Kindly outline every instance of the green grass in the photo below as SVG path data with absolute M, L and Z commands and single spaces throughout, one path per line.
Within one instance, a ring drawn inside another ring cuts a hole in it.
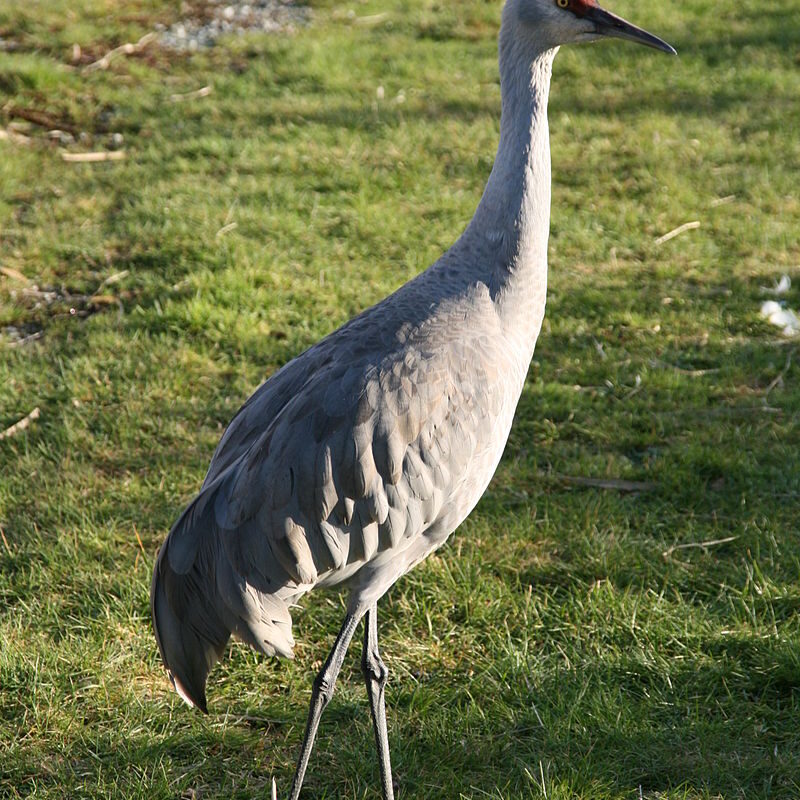
M 329 0 L 317 4 L 313 24 L 291 36 L 248 36 L 190 57 L 149 49 L 92 73 L 70 63 L 74 42 L 86 61 L 181 15 L 178 0 L 0 1 L 0 37 L 17 48 L 0 52 L 0 126 L 9 128 L 15 108 L 35 108 L 88 139 L 68 150 L 105 149 L 113 132 L 123 133 L 126 160 L 92 165 L 65 163 L 43 127 L 28 125 L 29 145 L 0 140 L 0 327 L 43 336 L 19 348 L 0 336 L 0 431 L 39 406 L 41 418 L 0 445 L 0 798 L 242 798 L 267 795 L 271 775 L 287 795 L 312 681 L 343 615 L 342 597 L 315 594 L 296 612 L 297 660 L 263 660 L 237 644 L 210 678 L 208 719 L 185 707 L 168 686 L 150 628 L 148 594 L 153 557 L 172 521 L 199 486 L 221 429 L 251 390 L 288 359 L 429 264 L 458 235 L 478 202 L 496 147 L 499 105 L 496 48 L 500 3 L 369 0 L 354 5 L 357 16 L 389 12 L 379 25 L 358 25 Z M 800 352 L 757 317 L 764 287 L 785 271 L 800 279 L 800 47 L 796 37 L 799 0 L 662 3 L 620 0 L 611 7 L 673 42 L 681 56 L 675 60 L 623 43 L 563 50 L 556 61 L 551 108 L 554 186 L 548 314 L 504 459 L 486 497 L 446 547 L 401 581 L 381 604 L 382 651 L 390 670 L 387 713 L 399 798 L 621 798 L 795 798 L 800 796 Z M 378 772 L 355 646 L 321 728 L 306 785 L 308 798 L 377 798 Z M 651 481 L 654 491 L 626 494 L 565 483 L 562 475 Z M 659 246 L 656 237 L 692 219 L 702 226 Z M 169 95 L 213 85 L 212 96 L 175 104 Z M 33 285 L 57 292 L 46 301 L 22 292 Z M 786 299 L 800 307 L 799 279 Z M 711 547 L 674 547 L 724 538 Z

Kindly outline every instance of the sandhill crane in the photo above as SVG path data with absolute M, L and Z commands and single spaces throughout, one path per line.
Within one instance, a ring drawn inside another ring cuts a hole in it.
M 387 671 L 378 651 L 377 603 L 396 580 L 445 542 L 482 496 L 503 452 L 545 310 L 550 194 L 550 155 L 546 109 L 553 61 L 559 45 L 619 36 L 674 54 L 669 44 L 600 8 L 594 0 L 506 0 L 498 42 L 502 105 L 499 145 L 494 166 L 475 215 L 460 238 L 434 265 L 285 365 L 257 389 L 232 420 L 216 450 L 200 492 L 172 528 L 158 555 L 151 590 L 152 613 L 158 646 L 174 686 L 183 699 L 206 712 L 205 683 L 210 668 L 221 655 L 231 633 L 267 655 L 291 656 L 294 642 L 289 607 L 314 587 L 345 587 L 350 591 L 345 619 L 331 651 L 314 682 L 308 721 L 289 798 L 298 799 L 323 708 L 329 703 L 347 648 L 361 619 L 365 618 L 362 665 L 371 707 L 384 800 L 393 798 L 384 698 Z

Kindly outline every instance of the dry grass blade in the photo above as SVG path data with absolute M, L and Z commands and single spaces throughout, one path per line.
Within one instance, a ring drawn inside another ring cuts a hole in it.
M 40 411 L 39 407 L 35 407 L 24 417 L 12 425 L 4 431 L 0 433 L 0 439 L 4 439 L 9 438 L 25 430 L 34 420 L 38 419 L 40 415 Z
M 141 554 L 146 557 L 145 549 L 136 525 L 134 525 L 133 528 L 135 535 L 141 551 Z
M 13 557 L 13 554 L 9 544 L 2 526 L 0 526 L 0 537 L 9 556 Z
M 219 238 L 223 236 L 229 232 L 236 229 L 239 225 L 235 222 L 232 222 L 225 225 L 216 232 L 215 238 Z
M 129 275 L 129 270 L 125 269 L 117 272 L 109 276 L 102 281 L 98 287 L 95 293 L 97 293 L 104 287 L 117 282 L 121 280 Z
M 134 523 L 133 529 L 140 549 L 140 553 L 137 553 L 134 565 L 134 572 L 138 567 L 138 565 L 140 556 L 144 557 L 145 562 L 147 558 L 145 549 L 137 528 Z
M 173 102 L 179 102 L 206 97 L 210 95 L 213 91 L 213 86 L 207 85 L 199 89 L 185 93 L 175 93 L 170 95 L 170 100 Z
M 559 478 L 564 481 L 571 484 L 593 488 L 631 492 L 653 491 L 658 488 L 658 484 L 651 482 L 607 478 L 609 479 L 560 475 Z
M 720 371 L 719 367 L 700 369 L 692 369 L 684 368 L 666 361 L 659 359 L 654 359 L 650 362 L 652 366 L 660 365 L 664 367 L 669 368 L 683 375 L 690 377 L 700 377 L 716 373 Z
M 1 274 L 7 277 L 27 284 L 29 282 L 27 277 L 19 271 L 10 267 L 0 266 L 0 274 Z
M 96 307 L 115 305 L 119 305 L 120 301 L 118 297 L 108 294 L 94 294 L 85 298 L 87 302 Z
M 678 550 L 697 548 L 706 549 L 736 540 L 739 536 L 731 536 L 718 539 L 699 542 L 693 542 L 681 544 L 677 544 L 670 547 L 662 553 L 662 557 L 666 559 L 674 552 Z
M 659 237 L 655 241 L 655 245 L 661 245 L 687 231 L 699 228 L 701 225 L 700 221 L 695 220 L 695 221 L 688 222 L 670 231 Z
M 107 69 L 113 58 L 119 55 L 131 55 L 141 51 L 148 44 L 155 39 L 157 33 L 151 32 L 141 37 L 136 43 L 126 43 L 111 50 L 95 62 L 88 64 L 85 68 L 86 72 L 102 69 Z
M 49 130 L 57 129 L 63 131 L 67 131 L 73 134 L 79 133 L 77 127 L 62 116 L 57 116 L 45 110 L 37 108 L 32 108 L 25 106 L 18 106 L 10 102 L 3 107 L 3 112 L 11 119 L 20 119 L 42 128 Z M 14 131 L 19 136 L 23 136 L 24 140 L 28 138 Z
M 764 395 L 765 400 L 769 395 L 778 385 L 783 383 L 783 381 L 791 367 L 794 350 L 790 350 L 787 355 L 784 367 L 781 371 L 770 383 L 765 390 Z
M 23 347 L 44 337 L 44 331 L 40 330 L 23 337 L 19 339 L 10 341 L 7 343 L 9 347 L 15 348 L 19 347 Z
M 354 24 L 359 26 L 370 27 L 378 25 L 389 19 L 390 15 L 387 11 L 374 14 L 357 17 L 353 19 Z
M 62 159 L 67 162 L 80 163 L 90 163 L 123 160 L 126 156 L 126 152 L 121 150 L 119 151 L 99 151 L 80 153 L 73 153 L 61 152 Z

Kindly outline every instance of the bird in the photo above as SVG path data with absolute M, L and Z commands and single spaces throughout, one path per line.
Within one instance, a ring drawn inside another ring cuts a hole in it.
M 494 164 L 474 216 L 454 244 L 430 267 L 284 365 L 250 396 L 228 425 L 214 453 L 201 489 L 172 527 L 157 556 L 151 587 L 151 612 L 158 647 L 174 688 L 185 701 L 207 713 L 206 679 L 232 634 L 267 656 L 291 657 L 294 644 L 290 608 L 314 588 L 347 590 L 346 615 L 331 650 L 313 682 L 308 718 L 289 797 L 298 800 L 323 710 L 330 701 L 347 649 L 360 623 L 364 621 L 362 664 L 376 742 L 383 799 L 394 800 L 385 706 L 388 672 L 378 648 L 377 603 L 398 579 L 442 545 L 476 505 L 497 467 L 507 440 L 545 312 L 551 181 L 547 106 L 554 58 L 561 45 L 616 37 L 675 54 L 670 44 L 600 7 L 595 0 L 505 0 L 498 43 L 501 98 L 499 143 Z

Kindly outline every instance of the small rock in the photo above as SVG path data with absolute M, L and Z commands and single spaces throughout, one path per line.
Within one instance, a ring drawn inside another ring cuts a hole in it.
M 182 20 L 169 28 L 159 27 L 161 45 L 180 51 L 192 51 L 202 47 L 210 47 L 215 45 L 219 37 L 224 34 L 240 34 L 253 30 L 272 32 L 291 31 L 298 24 L 304 24 L 308 20 L 309 10 L 302 6 L 298 6 L 287 0 L 251 0 L 247 3 L 233 2 L 229 1 L 226 5 L 216 5 L 213 17 L 205 22 L 201 22 L 190 17 Z M 191 10 L 187 4 L 184 14 L 190 14 Z

